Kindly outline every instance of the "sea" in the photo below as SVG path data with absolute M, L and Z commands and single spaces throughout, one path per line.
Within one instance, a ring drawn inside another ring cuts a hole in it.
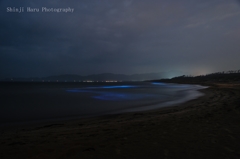
M 7 123 L 14 123 L 34 121 L 59 120 L 62 120 L 74 118 L 84 118 L 96 116 L 115 114 L 119 114 L 129 112 L 136 112 L 156 109 L 173 106 L 199 97 L 203 95 L 199 90 L 207 87 L 198 85 L 178 84 L 154 82 L 118 82 L 114 83 L 98 82 L 86 83 L 88 82 L 62 83 L 53 83 L 41 82 L 37 83 L 31 82 L 11 82 L 9 83 L 0 83 L 0 125 L 3 125 Z

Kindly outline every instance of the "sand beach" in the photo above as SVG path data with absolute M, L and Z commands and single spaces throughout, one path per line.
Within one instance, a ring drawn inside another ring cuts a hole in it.
M 192 159 L 213 158 L 236 159 L 240 158 L 240 84 L 228 84 L 213 84 L 207 89 L 201 90 L 205 95 L 201 97 L 173 107 L 149 111 L 111 115 L 83 119 L 53 122 L 34 124 L 6 127 L 2 127 L 0 131 L 0 159 L 11 159 L 15 158 L 22 159 L 69 159 L 80 158 L 84 159 L 121 158 L 133 159 L 146 158 L 154 158 L 173 159 L 177 158 Z

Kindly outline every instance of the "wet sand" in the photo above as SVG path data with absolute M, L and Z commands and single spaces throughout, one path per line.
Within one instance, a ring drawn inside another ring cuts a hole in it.
M 97 158 L 128 158 L 132 159 L 147 158 L 162 158 L 171 159 L 180 158 L 189 159 L 216 158 L 220 159 L 223 158 L 236 159 L 240 158 L 240 84 L 217 84 L 201 91 L 206 95 L 199 98 L 173 107 L 150 111 L 111 115 L 86 119 L 67 121 L 62 121 L 51 123 L 44 123 L 31 125 L 8 127 L 10 128 L 1 128 L 0 135 L 0 158 L 4 159 L 25 158 L 34 159 L 39 158 L 44 159 L 48 159 Z

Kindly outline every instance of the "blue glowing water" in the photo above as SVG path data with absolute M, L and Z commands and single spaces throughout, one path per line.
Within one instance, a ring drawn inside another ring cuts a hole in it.
M 135 100 L 140 99 L 146 97 L 153 96 L 155 95 L 140 93 L 131 93 L 127 92 L 130 90 L 125 90 L 125 92 L 118 92 L 116 89 L 122 89 L 138 88 L 138 86 L 130 85 L 119 85 L 115 86 L 107 86 L 91 87 L 87 87 L 79 89 L 80 88 L 68 89 L 65 91 L 72 93 L 90 93 L 94 95 L 91 95 L 91 98 L 102 100 L 111 101 L 116 101 L 131 100 Z M 114 89 L 116 90 L 115 91 L 111 90 L 112 91 L 106 90 L 103 89 Z
M 79 117 L 103 115 L 104 114 L 109 114 L 157 109 L 162 107 L 171 106 L 201 96 L 201 94 L 196 90 L 204 88 L 196 85 L 185 85 L 161 83 L 132 82 L 130 83 L 93 83 L 89 84 L 83 83 L 50 85 L 30 85 L 25 84 L 9 87 L 3 87 L 0 92 L 1 99 L 0 102 L 0 123 L 12 121 L 22 121 L 37 120 L 57 118 L 70 117 L 74 116 Z

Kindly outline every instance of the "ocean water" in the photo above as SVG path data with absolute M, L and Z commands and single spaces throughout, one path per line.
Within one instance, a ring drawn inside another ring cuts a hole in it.
M 173 84 L 150 82 L 129 82 L 127 83 L 122 82 L 118 83 L 10 83 L 1 85 L 0 96 L 0 124 L 12 122 L 37 121 L 38 120 L 62 119 L 75 117 L 79 118 L 84 117 L 96 116 L 108 114 L 115 114 L 119 113 L 143 111 L 172 106 L 201 96 L 202 94 L 197 90 L 205 88 L 205 87 L 197 85 Z

